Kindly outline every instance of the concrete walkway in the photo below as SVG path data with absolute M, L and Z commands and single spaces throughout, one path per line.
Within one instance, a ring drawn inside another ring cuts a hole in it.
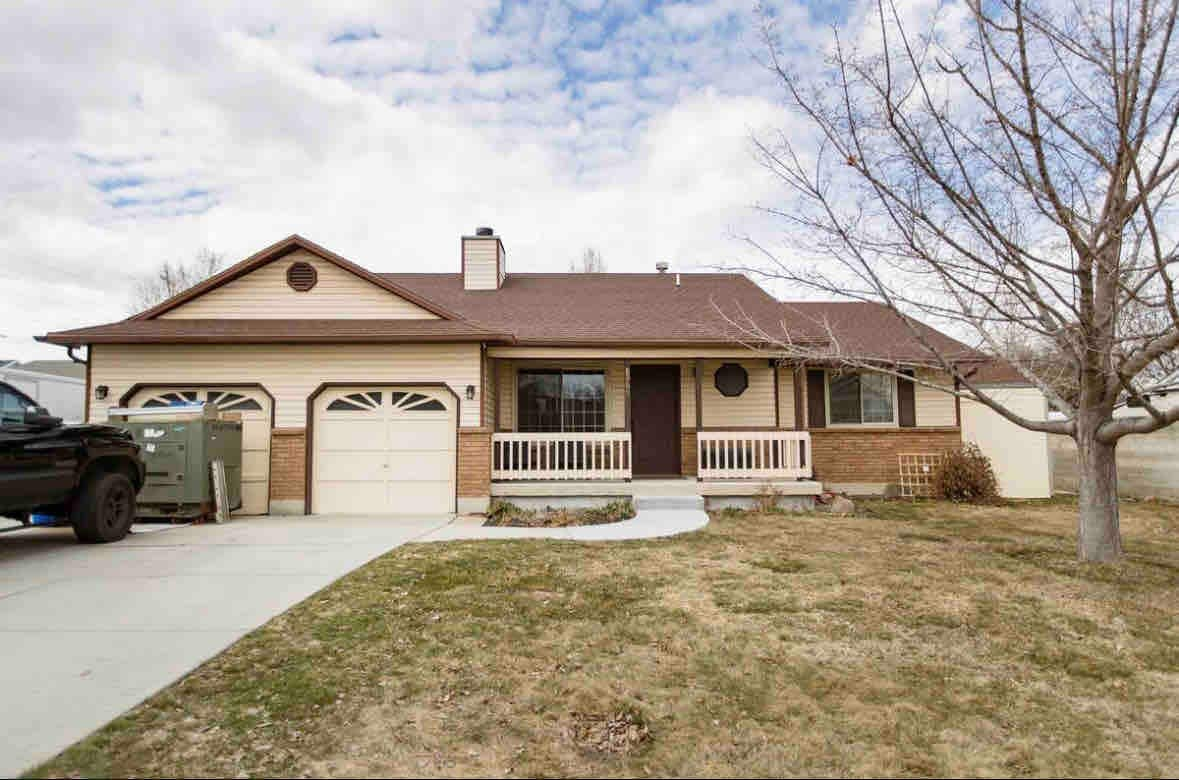
M 319 516 L 250 518 L 221 525 L 189 526 L 136 534 L 114 545 L 80 545 L 70 529 L 33 529 L 0 534 L 0 701 L 0 777 L 16 776 L 61 751 L 198 666 L 268 620 L 375 557 L 449 523 L 447 516 L 408 518 Z
M 448 524 L 417 538 L 414 542 L 433 542 L 455 540 L 500 539 L 528 539 L 543 538 L 573 541 L 598 541 L 644 539 L 670 536 L 699 530 L 709 523 L 708 515 L 701 509 L 640 509 L 632 519 L 599 525 L 553 528 L 486 527 L 481 517 L 460 517 Z

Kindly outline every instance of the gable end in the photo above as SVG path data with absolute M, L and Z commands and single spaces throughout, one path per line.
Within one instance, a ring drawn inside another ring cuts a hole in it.
M 298 235 L 293 235 L 268 247 L 193 287 L 145 311 L 133 316 L 129 320 L 144 320 L 157 318 L 200 298 L 272 263 L 295 253 L 304 255 L 303 259 L 313 263 L 322 276 L 324 268 L 333 267 L 403 300 L 426 313 L 417 316 L 457 320 L 462 318 L 443 307 L 398 284 L 382 277 Z M 347 316 L 347 311 L 342 311 L 333 316 Z

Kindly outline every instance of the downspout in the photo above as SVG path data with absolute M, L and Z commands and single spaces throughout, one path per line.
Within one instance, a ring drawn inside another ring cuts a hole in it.
M 72 362 L 82 364 L 86 367 L 85 374 L 83 416 L 82 420 L 83 424 L 89 423 L 92 391 L 91 372 L 91 364 L 89 360 L 89 354 L 87 354 L 87 359 L 82 359 L 76 356 L 73 352 L 77 345 L 67 345 L 67 355 Z

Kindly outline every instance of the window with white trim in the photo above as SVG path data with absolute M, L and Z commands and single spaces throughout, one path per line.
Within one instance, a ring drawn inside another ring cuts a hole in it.
M 827 373 L 827 418 L 831 425 L 885 425 L 896 424 L 896 381 L 892 376 L 870 372 L 856 373 Z

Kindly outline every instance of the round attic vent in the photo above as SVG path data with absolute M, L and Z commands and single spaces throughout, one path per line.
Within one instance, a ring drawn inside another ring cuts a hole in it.
M 296 291 L 303 292 L 311 290 L 317 284 L 317 273 L 315 268 L 309 263 L 300 261 L 291 264 L 287 270 L 286 277 L 288 285 Z

